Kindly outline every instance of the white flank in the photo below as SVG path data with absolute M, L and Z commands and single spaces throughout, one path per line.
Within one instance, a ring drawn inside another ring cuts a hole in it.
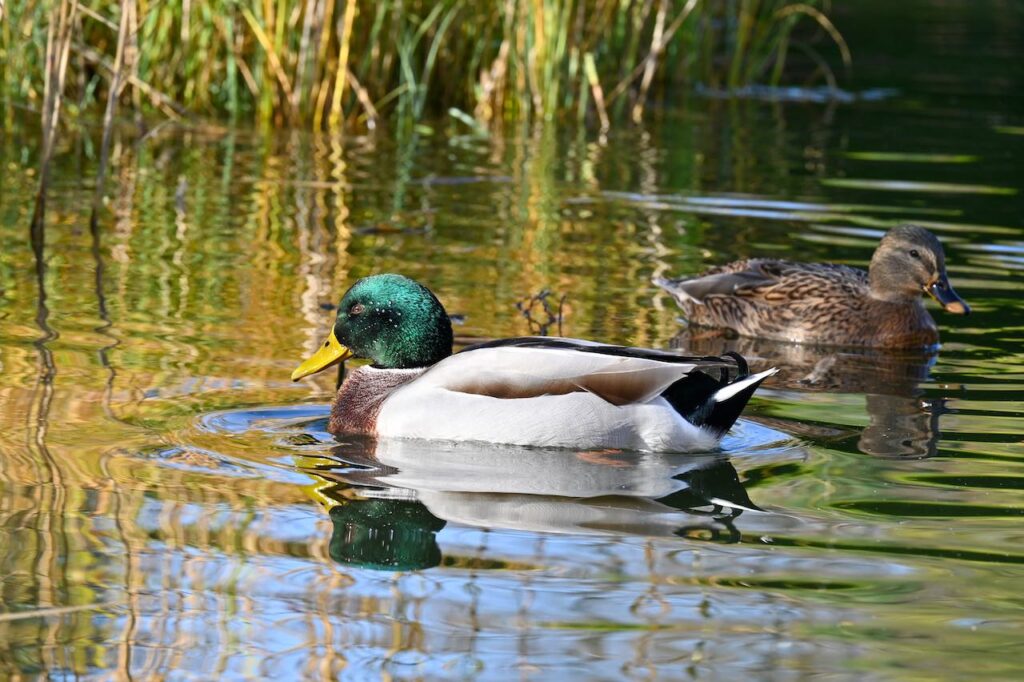
M 378 417 L 377 429 L 380 436 L 438 440 L 477 441 L 546 447 L 590 449 L 611 448 L 650 451 L 689 451 L 710 449 L 718 442 L 716 437 L 682 418 L 663 398 L 658 397 L 646 403 L 616 406 L 591 393 L 584 392 L 513 399 L 506 399 L 463 393 L 441 388 L 417 385 L 417 381 L 393 393 L 386 402 Z
M 683 419 L 659 393 L 695 368 L 692 363 L 668 363 L 652 360 L 559 349 L 500 347 L 455 354 L 430 369 L 421 377 L 396 390 L 385 402 L 376 422 L 379 436 L 460 441 L 477 441 L 546 447 L 597 448 L 618 448 L 649 451 L 687 451 L 711 449 L 717 442 L 717 437 Z M 616 405 L 589 391 L 546 393 L 544 386 L 569 383 L 585 386 L 590 378 L 614 379 L 621 376 L 624 383 L 640 383 L 632 392 L 639 397 L 634 402 Z M 529 397 L 494 397 L 481 390 L 492 383 Z

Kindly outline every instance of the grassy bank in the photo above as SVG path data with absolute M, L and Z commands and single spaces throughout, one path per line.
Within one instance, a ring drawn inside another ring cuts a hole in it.
M 116 104 L 129 105 L 142 114 L 157 112 L 170 117 L 194 115 L 323 128 L 344 125 L 372 128 L 387 121 L 414 121 L 428 114 L 451 110 L 488 125 L 515 120 L 564 117 L 583 118 L 605 126 L 617 121 L 642 118 L 651 98 L 668 85 L 704 85 L 720 89 L 783 81 L 792 55 L 800 55 L 802 80 L 829 74 L 819 48 L 835 63 L 837 51 L 847 60 L 845 44 L 827 17 L 827 2 L 772 0 L 345 0 L 179 0 L 172 2 L 137 0 L 78 2 L 71 0 L 25 0 L 7 4 L 0 28 L 0 84 L 8 118 L 13 104 L 45 110 L 45 91 L 63 83 L 63 113 L 102 112 Z

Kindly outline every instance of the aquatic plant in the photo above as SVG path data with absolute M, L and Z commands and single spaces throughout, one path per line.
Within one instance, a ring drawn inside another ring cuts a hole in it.
M 826 60 L 810 45 L 824 33 L 837 45 L 844 63 L 850 62 L 845 42 L 827 16 L 827 2 L 775 0 L 383 0 L 265 0 L 249 3 L 227 0 L 200 2 L 26 0 L 0 8 L 0 88 L 8 122 L 15 103 L 41 109 L 52 65 L 46 52 L 61 21 L 70 21 L 65 112 L 112 110 L 114 100 L 130 101 L 137 112 L 253 119 L 264 124 L 372 128 L 384 119 L 408 123 L 445 111 L 472 125 L 567 117 L 592 120 L 607 128 L 613 120 L 641 120 L 651 95 L 673 84 L 730 90 L 754 83 L 781 83 L 795 51 L 812 73 L 834 82 Z

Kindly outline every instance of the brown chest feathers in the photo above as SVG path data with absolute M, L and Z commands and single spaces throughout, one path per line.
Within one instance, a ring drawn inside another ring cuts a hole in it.
M 328 427 L 328 431 L 333 434 L 349 434 L 376 435 L 376 427 L 377 417 L 385 400 L 398 388 L 420 376 L 426 368 L 408 369 L 382 369 L 366 366 L 350 372 L 336 394 L 332 404 Z

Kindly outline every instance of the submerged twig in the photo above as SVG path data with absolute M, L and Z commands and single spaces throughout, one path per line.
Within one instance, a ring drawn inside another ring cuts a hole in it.
M 567 295 L 561 295 L 558 300 L 557 310 L 553 308 L 550 299 L 552 292 L 546 288 L 536 294 L 528 296 L 515 304 L 516 308 L 526 320 L 532 333 L 538 336 L 548 336 L 550 327 L 556 324 L 558 336 L 563 336 L 563 310 Z M 545 319 L 534 318 L 534 312 L 538 307 Z

